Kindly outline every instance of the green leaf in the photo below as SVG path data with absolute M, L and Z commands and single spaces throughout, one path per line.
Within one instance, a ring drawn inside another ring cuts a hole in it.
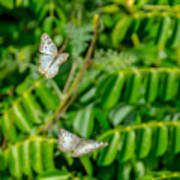
M 110 124 L 108 120 L 108 116 L 109 112 L 107 111 L 102 110 L 98 108 L 95 108 L 94 111 L 95 117 L 100 125 L 104 130 L 106 130 L 110 129 Z
M 155 155 L 158 156 L 160 156 L 164 154 L 167 149 L 168 141 L 168 128 L 166 126 L 162 126 L 162 127 L 157 128 L 156 135 L 156 137 L 153 149 L 155 151 Z
M 42 1 L 42 5 L 39 5 L 44 7 L 42 9 L 41 11 L 40 8 L 41 7 L 37 7 L 37 9 L 36 10 L 39 15 L 38 18 L 39 22 L 41 22 L 45 17 L 49 11 L 49 4 L 44 4 Z
M 98 163 L 101 166 L 107 166 L 111 164 L 115 159 L 117 154 L 120 141 L 120 133 L 116 132 L 113 136 L 113 137 L 109 145 L 103 149 L 101 153 L 99 158 Z
M 113 13 L 116 13 L 120 11 L 119 7 L 117 5 L 113 4 L 111 5 L 109 5 L 102 7 L 102 12 L 107 13 L 111 13 L 109 14 Z
M 165 101 L 168 101 L 173 99 L 173 97 L 174 99 L 178 91 L 178 85 L 177 76 L 176 72 L 173 72 L 171 71 L 167 73 L 166 76 L 166 81 L 165 98 L 164 96 Z
M 105 99 L 106 99 L 108 95 L 111 90 L 111 89 L 113 86 L 116 79 L 116 75 L 114 74 L 109 74 L 111 75 L 106 75 L 101 77 L 97 86 L 97 92 L 98 96 L 102 97 L 101 98 L 102 104 L 103 105 L 104 98 Z
M 0 4 L 6 8 L 11 9 L 15 8 L 14 7 L 14 1 L 13 0 L 9 0 L 6 2 L 2 0 L 0 2 Z
M 92 88 L 91 89 L 81 96 L 80 101 L 82 103 L 86 103 L 90 101 L 90 99 L 91 101 L 93 97 L 94 99 L 96 92 L 96 88 L 94 87 Z
M 130 159 L 134 155 L 135 147 L 135 132 L 133 131 L 127 131 L 125 134 L 124 141 L 123 139 L 123 144 L 118 156 L 119 156 L 119 158 L 121 162 L 124 162 Z
M 168 31 L 171 31 L 172 22 L 170 17 L 166 16 L 168 17 L 163 18 L 161 21 L 158 34 L 157 35 L 157 42 L 158 46 L 162 48 L 163 47 L 164 47 L 170 35 L 170 32 Z
M 19 150 L 19 145 L 15 145 L 10 147 L 9 156 L 9 166 L 10 172 L 12 175 L 13 176 L 17 178 L 21 178 L 22 174 L 22 170 L 21 159 L 20 161 L 21 156 Z
M 87 107 L 82 110 L 78 111 L 78 112 L 74 120 L 73 125 L 74 130 L 83 137 L 85 138 L 89 138 L 91 135 L 93 131 L 94 125 L 94 112 L 92 107 Z
M 3 152 L 1 148 L 0 149 L 0 163 L 1 161 L 0 166 L 0 172 L 1 170 L 4 171 L 6 169 L 8 164 L 7 165 L 8 161 L 8 151 Z
M 52 171 L 50 172 L 45 172 L 38 176 L 37 179 L 38 180 L 69 180 L 71 175 L 67 172 L 65 171 Z
M 21 165 L 22 163 L 22 169 L 23 173 L 27 175 L 28 176 L 32 176 L 32 172 L 31 167 L 32 164 L 31 159 L 31 154 L 30 150 L 31 148 L 30 141 L 26 140 L 28 141 L 24 141 L 20 146 L 21 162 L 22 160 Z
M 120 73 L 117 77 L 113 78 L 112 77 L 112 82 L 111 80 L 107 86 L 108 86 L 108 87 L 102 96 L 102 107 L 106 109 L 106 108 L 110 108 L 114 106 L 118 101 L 121 95 L 123 86 L 124 84 L 124 80 L 125 78 L 123 73 Z
M 32 125 L 31 122 L 29 122 L 23 109 L 21 104 L 17 103 L 14 103 L 13 106 L 13 111 L 15 116 L 14 119 L 16 126 L 22 131 L 26 133 L 30 133 L 32 129 Z
M 42 116 L 42 112 L 41 108 L 32 94 L 28 93 L 25 93 L 24 92 L 23 97 L 22 101 L 25 108 L 27 112 L 27 114 L 33 123 L 37 123 L 38 124 L 42 122 L 42 120 L 40 118 L 41 114 Z
M 37 140 L 33 140 L 31 143 L 31 150 L 32 166 L 33 170 L 38 173 L 42 173 L 43 171 L 43 162 L 42 158 L 43 160 L 42 151 L 43 151 L 42 146 L 42 139 L 35 139 Z
M 5 138 L 6 137 L 7 137 L 9 141 L 14 142 L 15 142 L 17 137 L 17 133 L 16 129 L 13 125 L 13 123 L 11 115 L 12 115 L 11 112 L 7 112 L 5 113 L 4 113 L 1 119 L 1 122 L 2 132 Z
M 132 169 L 132 165 L 129 163 L 125 163 L 123 164 L 119 164 L 118 167 L 118 178 L 116 179 L 121 180 L 129 180 L 130 178 L 131 171 Z
M 142 79 L 143 77 L 140 72 L 136 71 L 135 70 L 134 74 L 131 75 L 129 80 L 128 81 L 126 96 L 127 99 L 129 103 L 137 103 L 139 101 L 141 93 L 142 83 Z
M 80 129 L 81 124 L 84 114 L 84 109 L 80 110 L 79 110 L 76 115 L 73 122 L 73 128 L 77 133 Z
M 57 98 L 57 97 L 50 88 L 46 87 L 43 83 L 36 83 L 36 88 L 35 88 L 37 95 L 40 99 L 43 104 L 47 110 L 52 110 L 56 109 L 59 103 L 59 98 Z
M 159 72 L 157 71 L 154 71 L 150 72 L 147 76 L 147 81 L 146 92 L 145 96 L 146 94 L 146 100 L 151 103 L 152 102 L 154 102 L 155 101 L 158 94 L 159 86 Z
M 120 20 L 117 23 L 114 28 L 112 32 L 112 42 L 115 47 L 121 46 L 120 45 L 120 43 L 124 38 L 130 25 L 132 20 L 130 16 L 121 16 Z
M 120 124 L 128 115 L 133 109 L 133 107 L 129 105 L 125 105 L 127 106 L 124 106 L 116 108 L 113 109 L 110 115 L 110 119 L 113 125 L 116 126 Z
M 176 21 L 176 26 L 175 26 L 173 35 L 172 46 L 174 48 L 178 47 L 180 42 L 180 21 L 178 18 Z
M 50 171 L 55 169 L 54 158 L 54 142 L 49 140 L 48 141 L 44 140 L 42 143 L 42 157 L 44 168 L 45 170 Z
M 137 0 L 136 4 L 137 2 L 137 5 L 141 6 L 145 5 L 150 1 L 148 0 Z
M 176 154 L 180 152 L 180 125 L 173 127 L 172 132 L 172 143 L 173 153 Z
M 92 85 L 94 79 L 98 77 L 97 76 L 99 73 L 99 71 L 95 69 L 92 70 L 88 72 L 87 71 L 84 77 L 80 83 L 79 92 L 80 94 L 86 91 L 86 90 L 90 90 L 89 89 Z
M 135 175 L 136 179 L 139 179 L 145 175 L 145 167 L 143 163 L 144 162 L 139 161 L 137 162 L 135 162 L 134 167 Z
M 67 21 L 67 17 L 62 8 L 56 7 L 55 9 L 57 13 L 57 14 L 59 17 L 61 21 L 61 22 L 66 23 Z
M 146 128 L 142 128 L 139 133 L 139 138 L 137 144 L 137 154 L 138 158 L 141 158 L 139 159 L 146 157 L 150 151 L 152 143 L 152 129 L 149 127 L 144 127 Z
M 53 25 L 53 20 L 54 20 L 52 16 L 48 16 L 50 17 L 45 17 L 45 18 L 43 22 L 43 27 L 44 31 L 48 33 L 49 34 L 51 34 Z
M 88 156 L 82 156 L 84 157 L 80 157 L 80 160 L 84 167 L 86 171 L 89 176 L 93 176 L 93 165 Z

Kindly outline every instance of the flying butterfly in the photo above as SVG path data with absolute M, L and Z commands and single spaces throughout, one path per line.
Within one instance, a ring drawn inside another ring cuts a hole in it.
M 68 59 L 69 55 L 68 53 L 64 53 L 58 54 L 58 50 L 56 46 L 51 39 L 45 32 L 41 37 L 40 50 L 41 55 L 40 56 L 40 65 L 39 69 L 38 69 L 40 73 L 45 74 L 46 78 L 48 78 L 48 79 L 53 77 L 58 73 L 59 67 L 62 64 Z
M 85 140 L 75 135 L 64 129 L 60 128 L 58 131 L 58 138 L 59 136 L 58 143 L 58 148 L 63 152 L 73 152 L 72 155 L 72 157 L 79 157 L 90 153 L 97 149 L 104 147 L 108 145 L 108 143 L 100 142 L 92 140 Z

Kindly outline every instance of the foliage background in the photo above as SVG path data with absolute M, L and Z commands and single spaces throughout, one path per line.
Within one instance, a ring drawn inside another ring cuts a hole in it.
M 180 179 L 179 155 L 180 151 L 180 123 L 179 119 L 180 113 L 180 77 L 179 73 L 180 59 L 180 0 L 174 0 L 84 0 L 63 1 L 53 0 L 31 0 L 0 0 L 0 135 L 0 179 L 84 179 L 89 180 L 93 179 L 106 180 L 116 179 L 120 180 L 137 179 Z M 61 103 L 62 91 L 73 63 L 77 60 L 78 64 L 74 77 L 75 80 L 83 63 L 86 52 L 92 38 L 93 26 L 93 16 L 100 12 L 100 24 L 98 38 L 90 67 L 79 84 L 79 92 L 75 101 L 51 127 L 48 132 L 46 130 L 39 132 L 42 126 L 53 119 Z M 59 48 L 68 36 L 69 42 L 65 50 L 70 53 L 69 61 L 62 65 L 58 74 L 53 80 L 47 80 L 40 76 L 37 71 L 39 63 L 39 47 L 40 37 L 43 32 L 47 32 Z M 73 160 L 70 155 L 59 152 L 57 148 L 57 127 L 63 127 L 87 139 L 95 139 L 109 142 L 109 146 L 90 155 Z

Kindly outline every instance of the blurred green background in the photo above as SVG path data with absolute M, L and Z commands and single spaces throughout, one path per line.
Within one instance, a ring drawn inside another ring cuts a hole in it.
M 69 179 L 80 180 L 132 180 L 161 179 L 180 179 L 180 68 L 180 0 L 68 0 L 0 0 L 0 180 L 22 179 L 55 180 Z M 97 40 L 89 67 L 78 84 L 79 92 L 73 91 L 72 96 L 77 98 L 47 132 L 41 127 L 54 118 L 62 101 L 62 92 L 73 64 L 77 61 L 77 66 L 72 82 L 76 80 L 84 62 L 87 51 L 93 36 L 93 25 L 96 15 L 99 14 L 99 24 Z M 41 76 L 37 70 L 39 65 L 39 52 L 40 38 L 43 32 L 47 32 L 59 49 L 68 38 L 68 41 L 65 51 L 70 54 L 68 61 L 61 66 L 58 74 L 55 78 L 48 80 Z M 109 146 L 97 151 L 92 154 L 73 159 L 70 154 L 61 153 L 57 148 L 57 130 L 60 126 L 84 138 L 109 142 Z

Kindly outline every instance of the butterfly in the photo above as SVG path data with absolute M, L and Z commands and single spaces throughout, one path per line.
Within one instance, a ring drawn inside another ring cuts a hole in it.
M 87 154 L 92 152 L 97 149 L 104 147 L 108 145 L 108 143 L 100 142 L 92 140 L 85 140 L 75 135 L 64 129 L 60 128 L 58 131 L 58 148 L 63 152 L 73 152 L 72 155 L 72 157 L 79 157 Z
M 62 63 L 63 63 L 68 59 L 69 55 L 68 53 L 64 53 L 58 54 L 58 50 L 56 46 L 51 39 L 45 32 L 41 37 L 40 50 L 41 55 L 40 56 L 40 65 L 39 69 L 38 69 L 40 73 L 45 74 L 46 78 L 48 78 L 48 79 L 53 77 L 58 73 L 59 67 Z

